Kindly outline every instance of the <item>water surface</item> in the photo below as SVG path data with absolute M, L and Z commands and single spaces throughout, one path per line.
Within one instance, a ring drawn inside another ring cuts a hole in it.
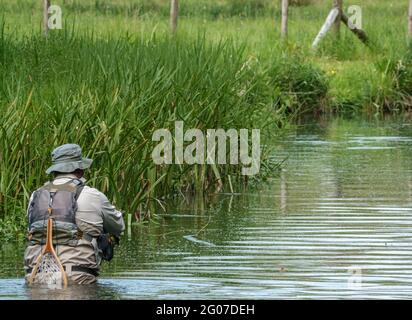
M 327 122 L 304 126 L 289 134 L 273 155 L 274 160 L 288 158 L 280 176 L 272 179 L 260 188 L 237 194 L 226 193 L 206 199 L 181 199 L 168 206 L 168 212 L 162 214 L 158 222 L 143 226 L 136 226 L 124 237 L 114 260 L 106 266 L 97 286 L 71 288 L 64 290 L 27 289 L 22 280 L 22 258 L 24 247 L 7 243 L 2 246 L 0 260 L 0 299 L 56 298 L 93 299 L 269 299 L 412 298 L 412 128 L 408 124 L 389 122 L 382 123 L 359 121 L 332 120 Z

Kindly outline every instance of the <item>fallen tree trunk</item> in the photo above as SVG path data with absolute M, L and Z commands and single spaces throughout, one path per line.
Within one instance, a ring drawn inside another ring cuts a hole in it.
M 325 22 L 315 39 L 311 47 L 315 49 L 323 38 L 334 24 L 339 14 L 339 9 L 337 8 L 333 8 L 330 12 Z
M 349 19 L 344 13 L 342 13 L 341 18 L 342 22 L 360 39 L 363 43 L 368 44 L 369 39 L 368 38 L 366 34 L 363 30 L 357 28 Z
M 362 29 L 358 29 L 350 20 L 345 14 L 335 7 L 330 12 L 325 22 L 314 41 L 312 45 L 312 49 L 316 49 L 320 42 L 333 25 L 336 25 L 337 21 L 345 24 L 364 44 L 369 45 L 369 40 L 366 34 Z

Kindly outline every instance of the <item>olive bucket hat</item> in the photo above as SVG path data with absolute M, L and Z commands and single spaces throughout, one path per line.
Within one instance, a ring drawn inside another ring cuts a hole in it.
M 55 172 L 69 173 L 73 172 L 77 169 L 86 169 L 90 167 L 93 161 L 92 159 L 84 158 L 82 156 L 82 150 L 80 146 L 76 144 L 65 144 L 58 147 L 52 151 L 52 166 L 47 169 L 46 172 L 48 174 Z

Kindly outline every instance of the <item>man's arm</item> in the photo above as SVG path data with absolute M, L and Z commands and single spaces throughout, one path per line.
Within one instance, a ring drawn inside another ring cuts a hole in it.
M 122 213 L 114 207 L 102 192 L 100 197 L 101 201 L 101 207 L 103 218 L 103 226 L 104 232 L 112 234 L 118 238 L 125 229 L 124 219 L 123 221 Z

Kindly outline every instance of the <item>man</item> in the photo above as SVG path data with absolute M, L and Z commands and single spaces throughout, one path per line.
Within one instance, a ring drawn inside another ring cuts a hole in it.
M 66 144 L 56 148 L 52 153 L 52 166 L 46 170 L 46 174 L 54 174 L 54 179 L 46 184 L 31 195 L 27 213 L 29 220 L 29 244 L 25 252 L 24 262 L 28 280 L 37 258 L 41 252 L 46 239 L 47 211 L 48 206 L 52 208 L 53 228 L 53 243 L 56 252 L 66 272 L 69 283 L 82 284 L 90 284 L 95 282 L 103 258 L 109 259 L 106 251 L 108 242 L 113 241 L 113 237 L 118 238 L 125 229 L 122 213 L 116 210 L 104 194 L 97 190 L 85 185 L 84 170 L 89 168 L 92 163 L 91 159 L 83 158 L 80 146 L 73 144 Z

